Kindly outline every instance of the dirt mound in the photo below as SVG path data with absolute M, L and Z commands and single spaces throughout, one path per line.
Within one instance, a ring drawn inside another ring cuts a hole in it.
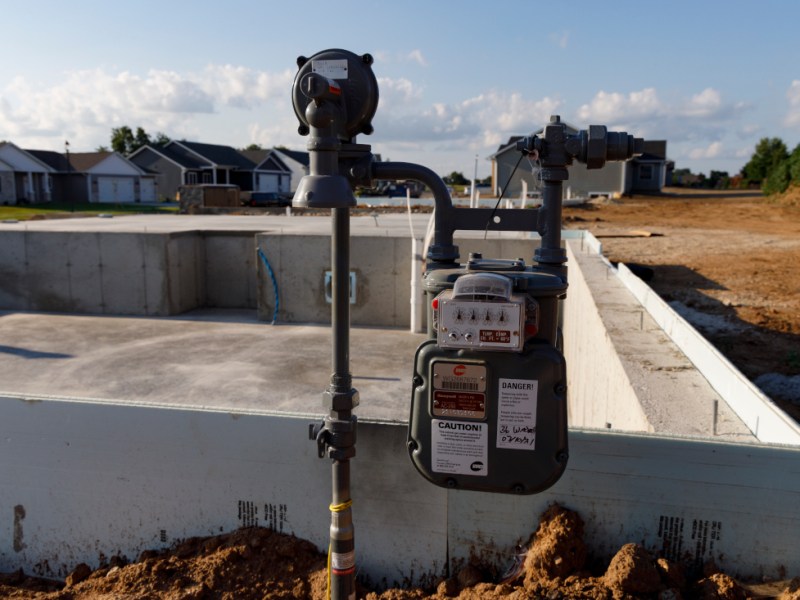
M 800 185 L 794 185 L 790 186 L 785 192 L 768 197 L 769 202 L 785 206 L 800 206 Z
M 327 596 L 326 559 L 311 543 L 263 528 L 246 528 L 226 535 L 188 540 L 167 551 L 147 551 L 132 565 L 118 558 L 94 572 L 87 565 L 79 565 L 63 585 L 27 578 L 20 572 L 0 577 L 0 597 L 22 600 L 157 600 L 262 600 L 293 599 L 324 600 Z M 368 600 L 443 600 L 454 597 L 464 600 L 545 598 L 549 600 L 575 599 L 596 600 L 633 600 L 639 598 L 680 599 L 684 598 L 734 600 L 754 597 L 735 580 L 710 566 L 700 581 L 688 582 L 681 566 L 651 555 L 640 545 L 625 544 L 602 572 L 587 571 L 588 552 L 583 539 L 583 522 L 579 515 L 560 506 L 551 506 L 541 517 L 538 529 L 512 569 L 498 581 L 489 581 L 492 569 L 477 563 L 467 565 L 451 578 L 438 580 L 433 589 L 393 589 L 380 592 L 359 590 L 358 597 Z M 784 582 L 771 596 L 785 600 L 800 600 L 800 579 Z
M 206 538 L 192 538 L 167 551 L 145 551 L 136 563 L 126 565 L 119 559 L 112 559 L 108 565 L 94 571 L 84 564 L 79 565 L 67 578 L 66 583 L 60 591 L 46 591 L 45 583 L 15 574 L 16 582 L 0 580 L 0 597 L 43 600 L 152 599 L 176 600 L 209 599 L 242 600 L 324 598 L 326 587 L 326 559 L 311 543 L 264 528 L 247 528 L 228 534 Z

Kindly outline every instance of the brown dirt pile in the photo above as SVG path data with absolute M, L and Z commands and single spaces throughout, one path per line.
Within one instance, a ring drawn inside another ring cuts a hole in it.
M 325 557 L 309 542 L 261 528 L 248 528 L 220 536 L 190 539 L 167 551 L 143 553 L 138 562 L 127 565 L 117 558 L 95 572 L 85 565 L 79 565 L 62 585 L 26 578 L 22 573 L 0 576 L 0 597 L 22 600 L 257 600 L 298 599 L 322 600 L 326 598 L 326 580 Z M 537 599 L 633 600 L 641 598 L 655 599 L 742 600 L 746 598 L 777 598 L 781 600 L 800 600 L 800 578 L 772 585 L 767 592 L 751 594 L 746 587 L 708 565 L 700 581 L 688 582 L 681 566 L 652 556 L 638 544 L 625 544 L 606 566 L 593 573 L 586 567 L 589 555 L 583 539 L 584 523 L 578 514 L 556 505 L 545 511 L 524 555 L 513 570 L 500 581 L 489 581 L 492 569 L 478 563 L 466 565 L 451 578 L 438 580 L 434 589 L 387 590 L 379 593 L 360 590 L 358 597 L 367 600 L 444 600 L 450 598 L 477 600 L 502 598 L 510 600 Z
M 769 201 L 782 205 L 789 206 L 800 206 L 800 185 L 791 185 L 785 192 L 769 197 Z

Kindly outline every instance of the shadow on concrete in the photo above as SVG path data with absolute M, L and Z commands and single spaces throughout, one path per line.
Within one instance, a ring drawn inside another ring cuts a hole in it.
M 787 376 L 800 375 L 800 334 L 779 330 L 740 319 L 736 304 L 727 304 L 707 294 L 708 291 L 722 291 L 728 288 L 682 265 L 649 265 L 654 271 L 654 277 L 649 283 L 651 288 L 722 353 L 746 376 L 752 381 L 765 374 L 775 373 Z M 781 397 L 766 389 L 762 389 L 787 413 L 800 423 L 800 405 L 797 397 Z
M 47 352 L 43 352 L 10 346 L 0 345 L 0 353 L 3 353 L 28 359 L 66 359 L 74 357 L 69 354 Z

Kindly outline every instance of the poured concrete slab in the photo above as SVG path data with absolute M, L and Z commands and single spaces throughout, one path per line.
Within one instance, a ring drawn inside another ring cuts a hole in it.
M 0 313 L 0 390 L 13 394 L 103 399 L 134 404 L 222 410 L 230 412 L 279 412 L 293 414 L 326 414 L 320 398 L 330 378 L 331 335 L 329 325 L 273 326 L 256 320 L 255 311 L 196 311 L 184 317 L 164 319 L 129 318 L 22 313 Z M 352 328 L 350 341 L 353 384 L 360 394 L 359 417 L 400 422 L 408 418 L 414 351 L 425 336 L 395 329 Z

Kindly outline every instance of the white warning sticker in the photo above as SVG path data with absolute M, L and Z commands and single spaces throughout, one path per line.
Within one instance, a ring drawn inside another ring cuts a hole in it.
M 506 379 L 500 378 L 498 386 L 498 412 L 497 447 L 510 449 L 535 450 L 538 380 Z
M 331 561 L 331 568 L 335 570 L 347 570 L 353 568 L 355 565 L 355 554 L 354 550 L 349 552 L 343 553 L 332 552 L 330 555 Z
M 348 63 L 347 59 L 338 59 L 334 60 L 316 60 L 312 61 L 312 71 L 330 79 L 348 79 Z
M 431 441 L 432 445 L 432 472 L 458 474 L 478 476 L 488 476 L 488 425 L 484 423 L 474 423 L 434 419 L 432 423 Z

